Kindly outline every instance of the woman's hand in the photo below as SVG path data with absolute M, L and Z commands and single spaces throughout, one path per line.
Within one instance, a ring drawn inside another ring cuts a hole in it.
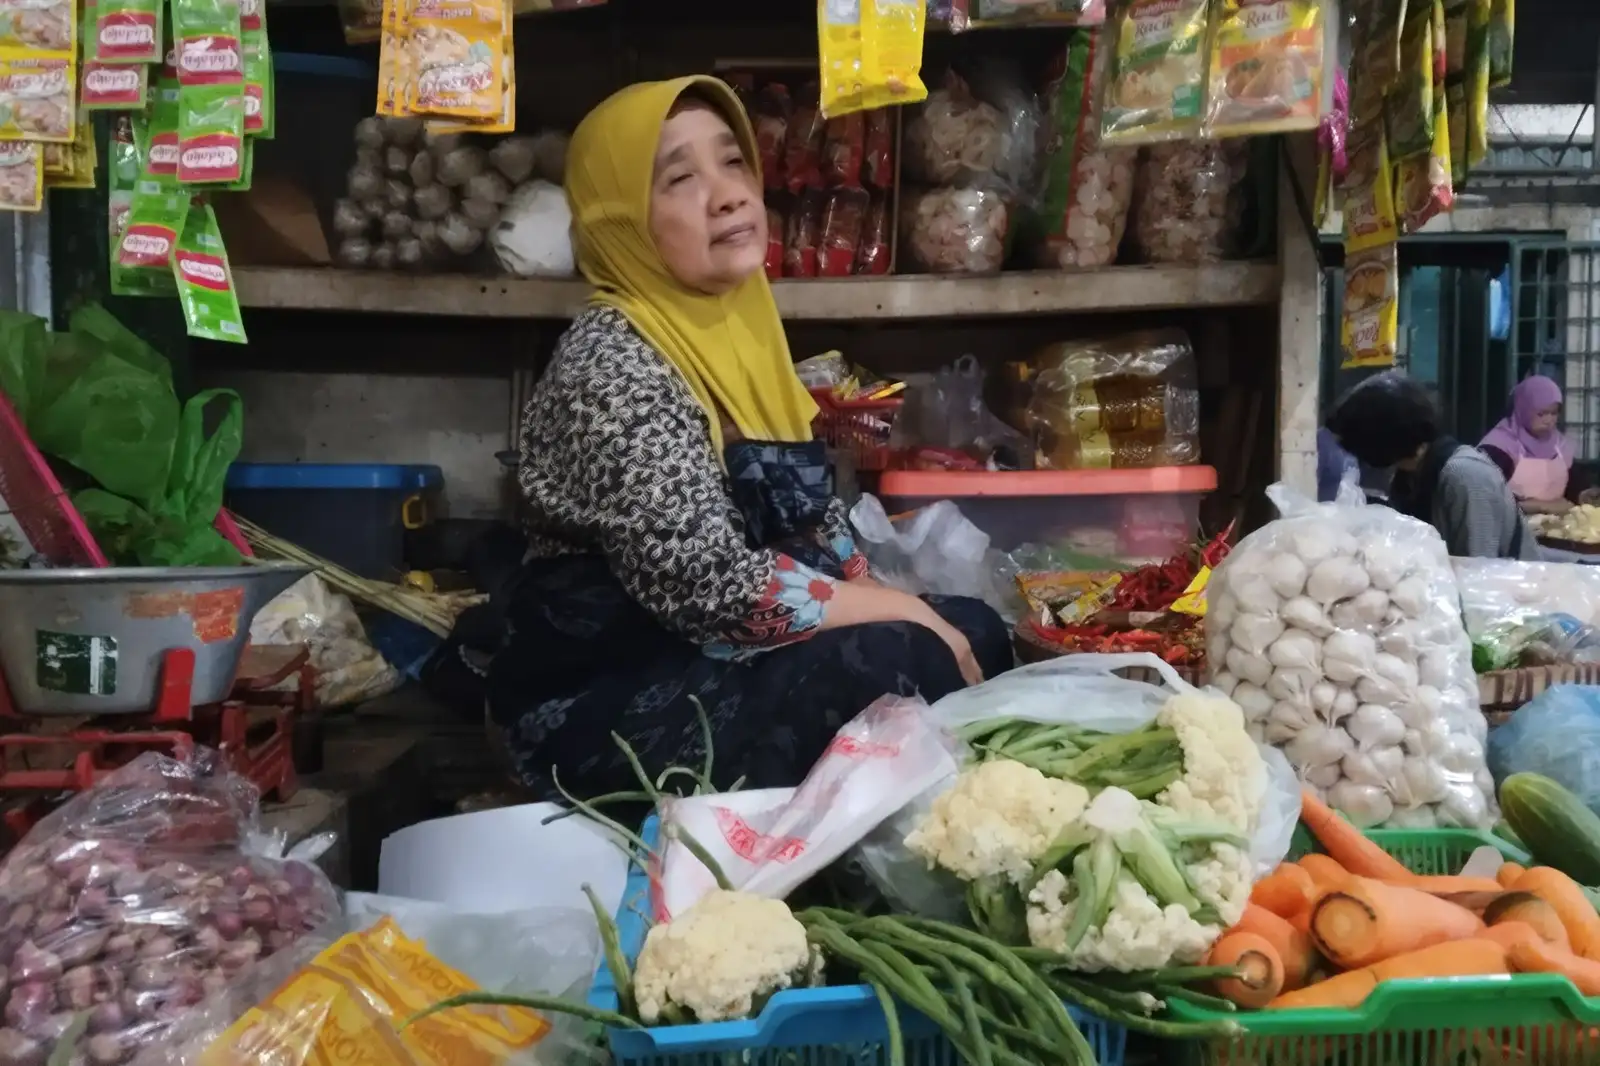
M 1565 499 L 1545 500 L 1530 500 L 1519 501 L 1522 510 L 1528 514 L 1563 514 L 1571 510 L 1573 505 Z
M 1582 491 L 1579 495 L 1578 503 L 1582 505 L 1589 506 L 1600 505 L 1600 488 L 1590 488 Z
M 963 633 L 949 623 L 922 599 L 913 597 L 914 602 L 921 608 L 920 615 L 909 620 L 931 630 L 945 642 L 956 659 L 959 670 L 968 685 L 975 685 L 984 682 L 983 672 L 976 660 L 968 640 Z

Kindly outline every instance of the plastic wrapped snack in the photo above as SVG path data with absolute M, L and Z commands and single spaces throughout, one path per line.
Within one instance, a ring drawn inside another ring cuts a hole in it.
M 756 135 L 764 186 L 771 191 L 785 188 L 784 173 L 785 150 L 793 108 L 788 89 L 780 83 L 771 83 L 761 88 L 751 117 Z
M 372 645 L 348 597 L 331 591 L 320 576 L 310 573 L 271 601 L 252 620 L 250 638 L 255 645 L 307 644 L 315 677 L 315 698 L 317 707 L 330 708 L 377 698 L 399 687 L 401 676 Z M 285 680 L 285 687 L 299 683 L 297 677 Z
M 77 1040 L 71 1060 L 112 1066 L 129 1061 L 143 1049 L 161 1045 L 172 1023 L 261 959 L 286 948 L 339 912 L 334 890 L 322 873 L 306 863 L 270 857 L 257 822 L 257 796 L 251 784 L 223 770 L 213 754 L 185 763 L 147 753 L 74 798 L 42 820 L 0 865 L 0 904 L 8 917 L 0 942 L 0 964 L 8 966 L 5 1017 L 0 1043 L 15 1063 L 44 1063 L 64 1037 Z
M 1195 141 L 1147 146 L 1141 153 L 1135 177 L 1134 240 L 1140 256 L 1148 262 L 1190 264 L 1218 260 L 1234 252 L 1241 221 L 1241 199 L 1238 193 L 1247 169 L 1245 141 L 1215 142 Z
M 1102 34 L 1074 34 L 1055 61 L 1045 94 L 1049 135 L 1041 196 L 1030 212 L 1029 241 L 1033 264 L 1046 269 L 1105 266 L 1114 261 L 1123 236 L 1133 190 L 1136 149 L 1100 146 L 1099 128 L 1091 105 L 1098 97 L 1098 84 L 1107 67 L 1106 37 Z
M 870 199 L 865 190 L 844 188 L 829 192 L 823 209 L 818 274 L 825 277 L 848 277 L 853 271 L 858 255 L 870 206 Z
M 1253 736 L 1281 747 L 1305 783 L 1359 826 L 1489 828 L 1495 821 L 1494 785 L 1485 761 L 1486 722 L 1480 710 L 1469 641 L 1461 616 L 1459 588 L 1442 540 L 1431 526 L 1379 505 L 1362 504 L 1353 490 L 1338 503 L 1312 504 L 1277 484 L 1268 491 L 1283 516 L 1247 536 L 1211 576 L 1205 630 L 1212 681 L 1244 709 Z
M 775 280 L 781 278 L 783 274 L 785 253 L 786 221 L 784 214 L 778 209 L 769 205 L 766 209 L 768 228 L 768 237 L 767 250 L 764 267 L 767 278 Z
M 1188 338 L 1181 330 L 1162 330 L 1050 345 L 1024 362 L 1006 364 L 996 379 L 992 401 L 999 416 L 1032 439 L 1036 467 L 1044 469 L 1138 468 L 1190 464 L 1199 461 L 1197 364 Z
M 820 109 L 817 83 L 807 83 L 797 95 L 794 108 L 788 123 L 784 147 L 783 172 L 787 187 L 793 194 L 808 189 L 821 188 L 823 183 L 822 156 L 825 142 L 826 122 Z
M 901 234 L 907 256 L 914 269 L 935 273 L 983 273 L 999 271 L 1004 261 L 1010 212 L 1003 196 L 997 192 L 964 188 L 939 188 L 905 194 L 901 209 Z
M 824 194 L 815 190 L 808 190 L 795 199 L 787 220 L 782 274 L 786 277 L 816 277 L 819 269 L 818 244 L 820 240 Z
M 973 70 L 985 90 L 984 97 L 974 93 L 974 86 L 955 72 L 948 73 L 943 88 L 932 92 L 916 114 L 908 118 L 903 133 L 904 172 L 912 181 L 933 185 L 999 189 L 1014 192 L 1028 186 L 1037 156 L 1038 105 L 1004 67 L 994 65 Z
M 889 273 L 891 256 L 888 202 L 885 194 L 873 194 L 871 201 L 854 269 L 857 275 L 880 275 Z

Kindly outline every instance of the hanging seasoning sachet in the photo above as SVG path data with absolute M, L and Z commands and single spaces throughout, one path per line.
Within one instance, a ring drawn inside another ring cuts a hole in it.
M 1102 139 L 1106 145 L 1143 143 L 1188 138 L 1198 135 L 1202 122 L 1206 78 L 1208 10 L 1207 0 L 1130 0 L 1117 23 L 1114 55 L 1102 105 Z
M 178 127 L 178 180 L 185 185 L 235 183 L 243 177 L 245 101 L 244 60 L 239 0 L 172 0 L 177 72 L 180 85 Z
M 1326 27 L 1325 0 L 1286 0 L 1264 5 L 1232 0 L 1221 0 L 1212 41 L 1207 122 L 1207 135 L 1218 139 L 1315 128 L 1319 120 L 1324 96 Z

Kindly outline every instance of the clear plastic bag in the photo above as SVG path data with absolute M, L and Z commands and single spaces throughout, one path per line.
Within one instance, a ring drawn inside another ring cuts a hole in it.
M 212 752 L 185 764 L 153 753 L 141 756 L 44 818 L 0 864 L 0 906 L 8 918 L 0 939 L 0 965 L 7 965 L 8 990 L 0 1045 L 14 1062 L 43 1063 L 63 1037 L 76 1035 L 75 1055 L 102 1066 L 128 1062 L 142 1049 L 162 1045 L 172 1024 L 263 959 L 285 950 L 338 914 L 337 894 L 322 872 L 307 863 L 275 857 L 271 838 L 259 832 L 256 789 L 227 771 Z M 76 1017 L 86 1013 L 84 1032 L 68 1033 Z
M 1135 199 L 1133 211 L 1133 238 L 1139 257 L 1150 263 L 1194 264 L 1222 259 L 1235 252 L 1242 220 L 1241 188 L 1248 162 L 1245 140 L 1223 141 L 1186 141 L 1146 146 L 1141 152 L 1135 178 Z
M 1118 655 L 1076 654 L 1026 666 L 941 699 L 926 714 L 945 730 L 997 717 L 1036 722 L 1061 722 L 1111 733 L 1125 733 L 1151 722 L 1172 697 L 1198 691 L 1180 678 L 1172 667 L 1152 654 L 1135 653 Z M 933 871 L 904 845 L 905 837 L 921 823 L 935 798 L 955 784 L 953 772 L 873 831 L 854 853 L 876 885 L 898 909 L 956 920 L 961 916 L 961 890 L 954 877 Z M 1259 878 L 1274 868 L 1287 854 L 1299 816 L 1301 789 L 1289 765 L 1279 753 L 1263 748 L 1265 771 L 1261 781 L 1261 805 L 1251 837 L 1250 858 Z M 1132 680 L 1118 674 L 1132 668 L 1154 671 L 1164 684 Z
M 1196 361 L 1187 336 L 1180 330 L 1161 330 L 1051 345 L 1024 362 L 1004 366 L 993 402 L 1002 419 L 1031 437 L 1036 467 L 1043 469 L 1137 468 L 1191 464 L 1199 461 L 1199 402 Z
M 494 914 L 464 914 L 442 904 L 352 893 L 346 924 L 323 930 L 261 966 L 179 1022 L 164 1043 L 141 1054 L 134 1066 L 195 1066 L 225 1062 L 267 1062 L 277 1066 L 353 1060 L 365 1052 L 368 1060 L 398 1066 L 421 1066 L 440 1061 L 493 1062 L 516 1066 L 600 1058 L 588 1045 L 585 1023 L 566 1015 L 505 1008 L 466 1008 L 443 1013 L 398 1037 L 393 1028 L 418 1009 L 462 991 L 485 989 L 508 994 L 551 995 L 581 1001 L 592 981 L 600 949 L 597 924 L 588 910 L 553 908 Z
M 1038 154 L 1039 109 L 1037 99 L 1024 88 L 1016 69 L 1008 64 L 995 63 L 972 67 L 972 82 L 952 71 L 947 74 L 944 86 L 932 93 L 905 125 L 903 135 L 904 174 L 911 180 L 921 184 L 995 190 L 1014 195 L 1030 189 Z
M 930 594 L 979 598 L 993 608 L 1010 624 L 1022 615 L 1023 606 L 1012 577 L 1015 569 L 1004 554 L 991 548 L 990 537 L 963 515 L 955 502 L 944 499 L 897 520 L 891 520 L 877 497 L 867 493 L 851 508 L 850 517 L 859 546 L 867 558 L 875 578 L 884 585 L 917 595 Z
M 1515 713 L 1507 723 L 1493 731 L 1489 738 L 1488 765 L 1497 783 L 1514 773 L 1531 772 L 1551 778 L 1577 796 L 1586 806 L 1600 814 L 1600 686 L 1559 685 L 1541 693 Z
M 893 450 L 936 449 L 962 453 L 978 464 L 990 464 L 1001 451 L 1014 453 L 1013 467 L 1028 443 L 1025 437 L 996 417 L 984 403 L 985 375 L 975 356 L 967 355 L 937 372 L 927 385 L 910 390 L 891 431 L 890 446 Z
M 1002 194 L 975 188 L 937 188 L 906 193 L 901 208 L 901 234 L 909 264 L 913 269 L 935 273 L 992 273 L 1001 269 L 1005 257 L 1011 212 Z
M 1600 568 L 1582 564 L 1474 558 L 1452 558 L 1451 562 L 1461 590 L 1463 617 L 1469 634 L 1475 639 L 1494 625 L 1533 612 L 1565 613 L 1588 625 L 1600 627 Z
M 331 708 L 374 699 L 398 688 L 402 679 L 398 671 L 374 648 L 348 597 L 332 591 L 318 574 L 309 574 L 269 602 L 251 622 L 251 643 L 267 645 L 307 644 L 315 677 L 315 701 L 318 708 Z M 283 681 L 283 686 L 298 685 L 298 677 Z
M 1205 629 L 1212 681 L 1244 709 L 1256 739 L 1280 746 L 1307 784 L 1359 826 L 1489 828 L 1497 818 L 1493 784 L 1485 760 L 1486 722 L 1480 710 L 1469 640 L 1461 618 L 1459 588 L 1442 540 L 1431 526 L 1380 505 L 1367 506 L 1349 484 L 1336 504 L 1315 504 L 1276 484 L 1268 491 L 1283 516 L 1246 537 L 1210 578 Z
M 1056 60 L 1045 95 L 1048 109 L 1045 120 L 1048 135 L 1041 197 L 1032 210 L 1032 257 L 1036 265 L 1047 270 L 1107 266 L 1115 260 L 1124 232 L 1133 191 L 1136 148 L 1101 146 L 1099 126 L 1091 104 L 1098 99 L 1108 63 L 1108 37 L 1104 34 L 1074 34 Z

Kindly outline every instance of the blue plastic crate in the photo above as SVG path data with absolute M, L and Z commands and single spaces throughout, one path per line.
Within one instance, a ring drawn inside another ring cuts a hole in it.
M 745 1020 L 641 1029 L 608 1028 L 607 1035 L 615 1066 L 815 1066 L 877 1066 L 888 1061 L 887 1021 L 870 987 L 859 985 L 785 990 L 774 994 L 758 1017 Z M 900 1011 L 907 1061 L 922 1066 L 954 1066 L 962 1060 L 934 1023 L 921 1014 L 903 1006 Z M 648 876 L 637 868 L 631 871 L 617 918 L 622 949 L 632 963 L 642 946 L 651 909 Z M 1127 1036 L 1125 1028 L 1069 1009 L 1102 1066 L 1122 1066 Z M 615 983 L 603 960 L 589 997 L 591 1005 L 612 1011 L 618 1007 Z M 643 827 L 642 837 L 653 846 L 657 840 L 658 822 L 653 815 Z

